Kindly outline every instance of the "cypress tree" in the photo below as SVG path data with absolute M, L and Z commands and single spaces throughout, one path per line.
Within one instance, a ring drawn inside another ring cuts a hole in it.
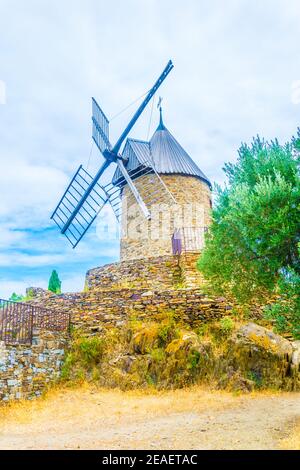
M 61 282 L 58 275 L 56 270 L 53 270 L 49 280 L 48 289 L 48 290 L 53 292 L 57 294 L 60 294 L 61 292 Z

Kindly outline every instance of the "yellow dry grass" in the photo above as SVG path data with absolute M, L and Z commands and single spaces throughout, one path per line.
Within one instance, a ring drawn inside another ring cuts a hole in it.
M 59 388 L 50 390 L 43 398 L 30 402 L 26 401 L 0 407 L 0 448 L 5 449 L 47 449 L 64 448 L 109 449 L 113 448 L 136 449 L 154 447 L 160 449 L 166 448 L 171 449 L 199 448 L 199 442 L 205 448 L 241 448 L 245 445 L 256 449 L 255 445 L 264 446 L 270 434 L 265 432 L 265 428 L 269 429 L 271 412 L 278 401 L 283 402 L 296 399 L 292 395 L 267 392 L 235 395 L 225 391 L 217 391 L 198 386 L 182 389 L 164 391 L 148 390 L 123 391 L 115 389 L 101 389 L 85 384 L 76 388 Z M 260 435 L 259 440 L 253 430 L 257 428 L 257 419 L 261 417 L 266 406 L 267 412 L 259 429 Z M 277 442 L 272 438 L 268 448 L 277 447 Z M 238 412 L 242 421 L 236 422 Z M 238 434 L 235 430 L 239 426 Z
M 213 391 L 197 386 L 184 389 L 169 391 L 143 390 L 126 392 L 116 389 L 111 390 L 95 388 L 86 383 L 76 388 L 59 388 L 48 391 L 43 398 L 31 402 L 27 401 L 20 401 L 1 408 L 0 419 L 0 425 L 5 426 L 12 422 L 25 423 L 35 422 L 35 425 L 46 423 L 48 416 L 51 423 L 53 416 L 59 416 L 59 420 L 67 422 L 72 420 L 73 426 L 77 421 L 82 423 L 82 419 L 89 420 L 95 412 L 95 406 L 97 406 L 97 413 L 105 418 L 117 418 L 124 421 L 134 414 L 135 420 L 173 413 L 189 411 L 201 412 L 208 409 L 219 410 L 236 405 L 240 399 L 249 399 L 257 394 L 237 396 L 224 391 Z

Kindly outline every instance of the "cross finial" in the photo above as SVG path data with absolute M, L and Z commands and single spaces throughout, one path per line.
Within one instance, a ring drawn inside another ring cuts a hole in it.
M 164 130 L 165 128 L 163 121 L 162 114 L 162 107 L 161 105 L 162 99 L 160 96 L 159 99 L 157 107 L 159 108 L 160 116 L 159 126 L 158 126 L 157 130 Z

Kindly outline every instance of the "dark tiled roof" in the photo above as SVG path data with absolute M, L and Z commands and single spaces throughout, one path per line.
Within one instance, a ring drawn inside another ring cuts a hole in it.
M 211 187 L 210 181 L 172 135 L 165 127 L 161 117 L 159 125 L 149 142 L 132 139 L 127 139 L 122 156 L 127 159 L 126 167 L 129 172 L 136 169 L 150 160 L 158 174 L 177 174 L 195 176 L 206 182 Z M 121 177 L 119 169 L 116 169 L 113 179 L 113 183 L 117 184 Z

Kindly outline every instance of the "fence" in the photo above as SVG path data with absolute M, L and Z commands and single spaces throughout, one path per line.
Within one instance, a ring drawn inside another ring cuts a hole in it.
M 186 252 L 199 252 L 204 246 L 204 240 L 205 234 L 207 230 L 207 227 L 183 227 L 185 228 L 176 229 L 172 237 L 172 251 L 174 255 L 179 255 Z
M 63 313 L 54 312 L 50 310 L 24 303 L 11 301 L 0 299 L 0 341 L 3 341 L 7 344 L 32 344 L 33 329 L 38 328 L 51 331 L 61 331 L 68 330 L 70 325 L 70 315 L 67 313 L 61 312 Z

